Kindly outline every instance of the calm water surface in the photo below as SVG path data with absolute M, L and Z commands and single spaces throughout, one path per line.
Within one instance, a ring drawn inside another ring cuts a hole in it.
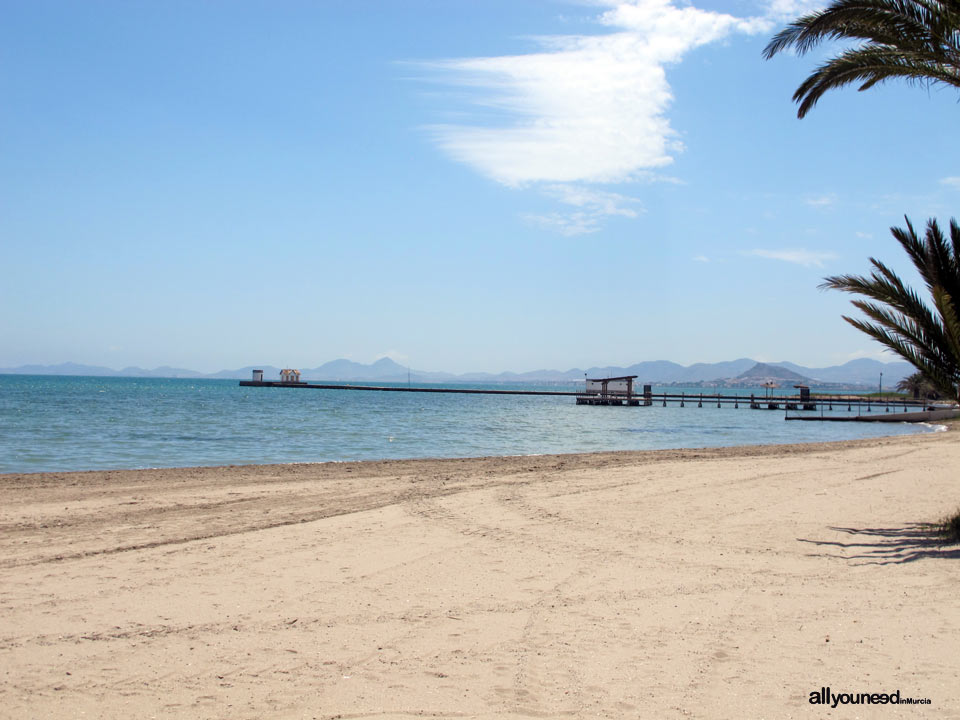
M 20 472 L 437 457 L 458 457 L 703 447 L 838 440 L 932 431 L 931 427 L 902 424 L 784 422 L 783 413 L 690 404 L 685 407 L 608 407 L 576 406 L 574 398 L 368 392 L 240 387 L 236 380 L 193 380 L 0 375 L 0 472 Z M 552 386 L 541 389 L 578 389 Z

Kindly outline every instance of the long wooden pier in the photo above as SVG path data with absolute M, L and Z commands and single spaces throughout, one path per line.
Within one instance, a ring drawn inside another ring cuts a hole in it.
M 926 402 L 910 400 L 886 400 L 848 395 L 811 395 L 802 399 L 797 395 L 726 395 L 718 393 L 658 393 L 606 394 L 586 393 L 582 391 L 493 389 L 439 387 L 387 386 L 264 381 L 238 381 L 241 386 L 357 391 L 526 396 L 563 396 L 576 398 L 577 404 L 634 407 L 670 406 L 689 407 L 727 407 L 763 410 L 797 411 L 808 413 L 793 419 L 821 419 L 821 415 L 814 417 L 813 412 L 836 411 L 858 412 L 856 416 L 842 419 L 856 420 L 859 416 L 868 421 L 862 414 L 905 414 L 926 410 Z M 899 421 L 910 421 L 905 417 Z
M 578 396 L 583 393 L 568 391 L 536 391 L 514 390 L 500 390 L 465 388 L 424 388 L 420 387 L 348 385 L 340 384 L 322 384 L 301 382 L 251 381 L 239 381 L 240 386 L 299 388 L 338 390 L 437 393 L 508 395 Z

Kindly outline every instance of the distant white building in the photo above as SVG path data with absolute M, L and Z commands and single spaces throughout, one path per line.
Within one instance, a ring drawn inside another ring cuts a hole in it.
M 585 392 L 577 396 L 577 405 L 624 405 L 637 406 L 641 404 L 648 406 L 652 404 L 650 385 L 643 385 L 643 395 L 638 398 L 634 391 L 634 381 L 637 375 L 605 378 L 585 378 Z
M 282 369 L 280 373 L 280 381 L 283 383 L 300 383 L 301 381 L 300 377 L 301 375 L 300 371 L 295 369 Z
M 633 382 L 637 375 L 626 376 L 607 378 L 586 379 L 586 394 L 598 394 L 602 396 L 618 395 L 633 396 Z

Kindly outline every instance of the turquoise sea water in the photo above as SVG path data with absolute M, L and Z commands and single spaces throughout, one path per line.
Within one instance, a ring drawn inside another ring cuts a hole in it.
M 928 426 L 898 424 L 784 422 L 783 412 L 722 408 L 690 401 L 686 407 L 610 407 L 576 406 L 574 398 L 368 392 L 241 387 L 236 380 L 196 380 L 0 375 L 0 472 L 21 472 L 438 457 L 459 457 L 726 446 L 835 440 L 932 431 Z

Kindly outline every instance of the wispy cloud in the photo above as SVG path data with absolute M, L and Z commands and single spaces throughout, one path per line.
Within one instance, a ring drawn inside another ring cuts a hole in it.
M 526 214 L 522 216 L 525 221 L 533 225 L 546 229 L 558 232 L 566 236 L 573 236 L 587 234 L 598 231 L 601 226 L 599 217 L 582 212 L 575 212 L 571 213 Z
M 630 218 L 635 218 L 643 211 L 638 199 L 611 192 L 600 191 L 581 186 L 573 185 L 557 184 L 543 187 L 543 193 L 548 196 L 565 204 L 584 209 L 598 215 L 618 215 Z
M 792 20 L 799 16 L 806 14 L 824 7 L 827 3 L 822 0 L 772 0 L 768 3 L 767 10 L 768 17 L 778 21 Z
M 803 201 L 808 205 L 815 207 L 824 207 L 832 205 L 837 202 L 837 196 L 832 193 L 808 197 Z
M 693 257 L 694 262 L 707 263 L 711 262 L 710 258 L 706 256 L 702 255 L 697 255 Z
M 856 231 L 855 234 L 856 237 L 862 239 L 871 239 L 874 237 L 871 233 L 859 231 Z
M 818 252 L 802 249 L 783 249 L 779 250 L 759 249 L 754 249 L 743 253 L 747 255 L 754 256 L 791 263 L 807 267 L 823 267 L 825 261 L 836 259 L 837 255 L 830 252 Z
M 552 184 L 541 187 L 542 194 L 563 204 L 577 208 L 573 211 L 552 213 L 545 215 L 527 214 L 523 217 L 529 222 L 538 226 L 558 231 L 562 234 L 570 236 L 594 232 L 599 229 L 604 218 L 612 216 L 619 216 L 632 219 L 638 217 L 644 211 L 638 199 L 616 193 L 596 190 L 581 185 L 561 184 Z
M 536 187 L 559 202 L 576 207 L 576 211 L 523 215 L 527 221 L 571 235 L 596 231 L 607 216 L 637 218 L 639 211 L 621 197 L 608 202 L 587 197 L 587 185 L 633 182 L 684 183 L 663 171 L 684 148 L 667 115 L 674 96 L 665 72 L 696 48 L 731 38 L 771 32 L 778 24 L 823 3 L 809 0 L 768 0 L 755 16 L 743 17 L 696 7 L 685 0 L 584 0 L 596 8 L 596 34 L 533 37 L 534 48 L 527 54 L 458 58 L 420 64 L 434 79 L 449 88 L 456 120 L 427 128 L 434 143 L 451 158 L 512 189 Z
M 686 52 L 737 33 L 752 34 L 770 29 L 768 18 L 741 18 L 689 6 L 677 7 L 667 0 L 632 0 L 627 2 L 599 1 L 608 9 L 596 18 L 598 26 L 612 31 L 605 34 L 536 38 L 542 51 L 520 55 L 455 59 L 429 64 L 449 83 L 470 92 L 470 101 L 479 108 L 498 111 L 501 123 L 450 124 L 432 127 L 435 142 L 451 157 L 510 187 L 540 182 L 622 182 L 668 165 L 682 148 L 665 114 L 673 97 L 665 75 L 665 66 L 681 61 Z
M 940 184 L 946 185 L 955 189 L 960 189 L 960 177 L 956 176 L 951 176 L 940 179 Z

